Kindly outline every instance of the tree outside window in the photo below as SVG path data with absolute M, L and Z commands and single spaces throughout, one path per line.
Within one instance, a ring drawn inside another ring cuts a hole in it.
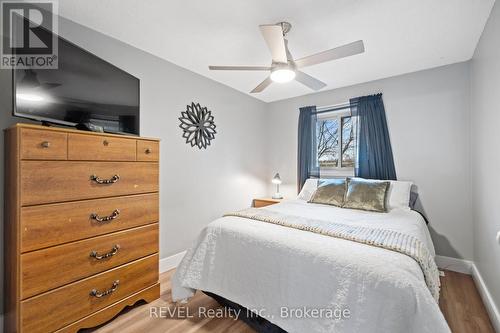
M 318 119 L 316 125 L 317 154 L 318 154 L 319 167 L 323 169 L 354 169 L 356 152 L 355 145 L 355 135 L 354 131 L 356 123 L 356 118 L 349 115 L 334 115 L 327 117 Z

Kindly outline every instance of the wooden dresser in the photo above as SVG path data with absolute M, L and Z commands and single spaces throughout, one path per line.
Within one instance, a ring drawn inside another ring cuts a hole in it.
M 4 219 L 6 291 L 5 332 L 75 332 L 79 329 L 95 326 L 111 319 L 126 306 L 143 299 L 149 302 L 158 298 L 160 294 L 158 279 L 159 197 L 159 140 L 96 133 L 24 124 L 18 124 L 5 131 L 5 160 L 6 164 L 5 195 L 6 210 Z

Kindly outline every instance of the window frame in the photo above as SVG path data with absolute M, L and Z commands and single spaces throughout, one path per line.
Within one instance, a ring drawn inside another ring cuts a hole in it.
M 316 116 L 316 127 L 318 122 L 326 120 L 332 120 L 336 119 L 339 125 L 339 133 L 340 135 L 338 149 L 338 167 L 321 167 L 319 162 L 319 158 L 316 158 L 316 166 L 320 172 L 320 174 L 327 176 L 350 176 L 354 175 L 355 167 L 352 166 L 348 167 L 342 167 L 342 152 L 341 154 L 342 146 L 343 133 L 342 128 L 342 118 L 347 117 L 353 117 L 350 110 L 347 106 L 346 109 L 340 110 L 335 110 L 328 113 L 327 109 L 323 111 Z M 354 166 L 357 162 L 357 156 L 355 156 Z M 354 147 L 356 147 L 356 137 L 354 140 Z M 314 144 L 318 144 L 316 143 L 317 137 Z

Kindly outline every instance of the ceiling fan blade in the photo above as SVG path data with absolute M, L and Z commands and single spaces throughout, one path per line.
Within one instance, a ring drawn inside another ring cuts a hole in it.
M 309 66 L 350 56 L 362 53 L 365 51 L 364 44 L 362 40 L 360 40 L 355 42 L 312 55 L 296 60 L 295 63 L 298 68 Z
M 267 78 L 251 91 L 251 93 L 257 93 L 261 92 L 266 88 L 272 83 L 272 81 L 270 77 L 267 77 Z
M 313 90 L 317 91 L 321 89 L 327 85 L 323 82 L 305 73 L 300 71 L 296 71 L 296 73 L 295 80 L 296 80 L 301 83 L 310 88 Z
M 287 54 L 284 40 L 282 27 L 279 25 L 260 25 L 259 27 L 264 38 L 271 52 L 273 62 L 280 63 L 287 63 Z
M 229 70 L 248 71 L 266 71 L 271 70 L 271 67 L 261 66 L 209 66 L 209 70 Z

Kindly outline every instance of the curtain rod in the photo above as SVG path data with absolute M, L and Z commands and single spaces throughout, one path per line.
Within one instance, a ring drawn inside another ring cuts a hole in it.
M 313 112 L 312 114 L 320 114 L 330 112 L 338 111 L 346 109 L 350 109 L 352 107 L 356 105 L 356 103 L 351 103 L 340 106 L 324 107 L 321 108 L 320 111 Z
M 318 107 L 317 110 L 322 111 L 328 109 L 332 109 L 340 107 L 348 106 L 350 105 L 350 101 L 347 101 L 345 102 L 332 105 L 322 106 Z
M 353 99 L 349 102 L 344 103 L 340 104 L 325 106 L 323 106 L 317 109 L 319 111 L 313 112 L 311 113 L 314 114 L 320 114 L 330 112 L 338 111 L 348 109 L 357 105 L 357 101 L 359 97 L 354 99 Z M 369 95 L 362 97 L 365 98 L 375 98 L 381 96 L 382 96 L 382 92 L 377 94 Z
M 354 99 L 353 99 L 349 102 L 344 103 L 340 104 L 322 107 L 318 108 L 320 110 L 312 113 L 313 114 L 320 114 L 330 112 L 338 111 L 346 109 L 349 109 L 356 106 L 358 98 Z M 375 94 L 364 96 L 364 98 L 375 98 L 383 95 L 381 94 L 383 93 L 379 93 Z

